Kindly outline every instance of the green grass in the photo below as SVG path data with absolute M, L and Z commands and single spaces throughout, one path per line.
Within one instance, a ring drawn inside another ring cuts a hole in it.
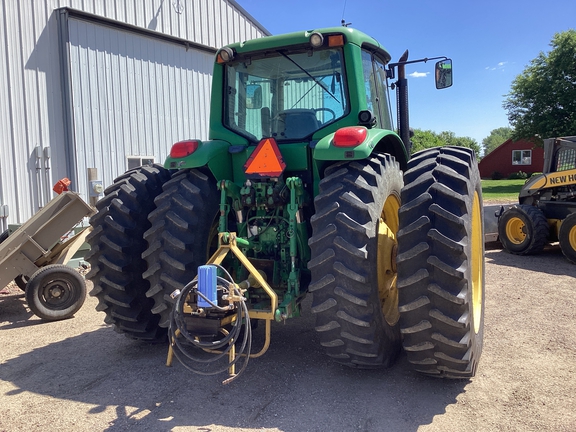
M 504 199 L 517 200 L 519 192 L 526 180 L 524 179 L 517 179 L 511 180 L 506 179 L 502 180 L 481 180 L 483 197 L 484 200 L 500 200 Z

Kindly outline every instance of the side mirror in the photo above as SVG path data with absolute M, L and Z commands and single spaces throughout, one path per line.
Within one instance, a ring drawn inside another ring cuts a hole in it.
M 262 89 L 260 85 L 255 84 L 251 84 L 246 86 L 246 109 L 262 109 Z
M 452 68 L 452 59 L 445 59 L 437 62 L 435 66 L 435 80 L 437 89 L 442 89 L 450 87 L 453 83 Z

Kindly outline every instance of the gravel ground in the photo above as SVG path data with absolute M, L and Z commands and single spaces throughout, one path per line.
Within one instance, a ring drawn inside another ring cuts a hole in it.
M 14 287 L 5 288 L 0 296 L 0 431 L 212 431 L 452 431 L 576 431 L 576 267 L 565 260 L 557 246 L 550 247 L 540 256 L 520 257 L 507 254 L 493 246 L 486 251 L 486 307 L 484 349 L 477 376 L 471 380 L 451 381 L 427 378 L 412 372 L 404 356 L 389 370 L 359 371 L 340 367 L 325 358 L 314 332 L 308 300 L 302 318 L 273 325 L 271 349 L 263 357 L 251 360 L 246 372 L 229 386 L 220 384 L 226 376 L 208 377 L 193 375 L 176 362 L 171 369 L 165 366 L 167 346 L 139 343 L 116 333 L 103 322 L 104 314 L 95 311 L 96 300 L 90 297 L 73 319 L 57 322 L 43 322 L 31 314 L 20 291 Z

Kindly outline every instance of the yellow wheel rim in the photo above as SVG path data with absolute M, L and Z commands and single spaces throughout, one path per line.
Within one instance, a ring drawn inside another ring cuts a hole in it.
M 526 238 L 526 234 L 525 225 L 521 218 L 516 217 L 512 217 L 506 224 L 505 229 L 508 240 L 512 243 L 518 245 L 522 244 Z
M 474 195 L 472 214 L 471 252 L 471 262 L 472 308 L 474 330 L 477 334 L 480 329 L 482 314 L 483 290 L 483 258 L 483 248 L 482 221 L 480 203 L 479 197 L 476 191 Z
M 568 238 L 570 246 L 573 251 L 576 251 L 576 225 L 572 227 L 569 232 Z
M 388 324 L 393 325 L 397 323 L 399 318 L 398 303 L 398 294 L 396 284 L 397 280 L 396 259 L 397 243 L 396 236 L 399 226 L 398 212 L 400 205 L 400 199 L 394 195 L 390 195 L 387 199 L 383 207 L 379 221 L 378 230 L 377 270 L 379 295 L 383 314 Z

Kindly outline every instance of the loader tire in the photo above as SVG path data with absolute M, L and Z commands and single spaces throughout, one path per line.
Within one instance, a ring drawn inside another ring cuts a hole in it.
M 154 304 L 152 311 L 159 319 L 159 326 L 165 328 L 169 327 L 170 315 L 175 300 L 170 296 L 176 289 L 180 290 L 196 276 L 198 266 L 205 264 L 208 259 L 208 244 L 211 230 L 219 209 L 219 194 L 216 183 L 213 178 L 196 169 L 177 171 L 170 180 L 164 184 L 163 191 L 156 199 L 156 209 L 149 215 L 150 229 L 143 235 L 149 245 L 142 257 L 149 263 L 144 277 L 149 287 L 146 294 Z
M 86 277 L 93 282 L 94 287 L 89 294 L 98 298 L 97 310 L 105 312 L 107 324 L 113 324 L 116 331 L 134 339 L 154 342 L 164 340 L 167 331 L 158 326 L 158 316 L 152 313 L 153 301 L 146 296 L 149 285 L 142 275 L 146 268 L 146 263 L 141 256 L 147 246 L 143 236 L 150 226 L 147 215 L 155 209 L 154 198 L 161 193 L 163 183 L 170 179 L 170 172 L 159 165 L 152 165 L 133 169 L 120 176 L 104 192 L 104 197 L 96 203 L 97 213 L 91 217 L 90 222 L 93 229 L 86 239 L 91 248 L 85 259 L 90 263 L 91 269 Z
M 432 376 L 451 378 L 465 378 L 474 376 L 482 350 L 484 318 L 484 252 L 481 184 L 474 151 L 457 147 L 443 147 L 436 149 L 429 149 L 414 155 L 404 176 L 405 186 L 402 192 L 402 206 L 399 213 L 398 250 L 397 262 L 400 324 L 404 347 L 409 362 L 414 370 Z
M 25 296 L 30 310 L 37 316 L 46 321 L 54 321 L 66 319 L 72 317 L 82 306 L 85 300 L 86 294 L 86 287 L 84 278 L 74 269 L 65 265 L 56 264 L 43 267 L 36 271 L 29 280 L 25 289 Z
M 398 210 L 400 206 L 400 193 L 403 183 L 399 165 L 392 156 L 374 154 L 370 159 L 337 163 L 328 168 L 319 184 L 320 192 L 314 201 L 315 213 L 311 220 L 313 234 L 309 241 L 312 257 L 308 265 L 312 275 L 309 290 L 313 294 L 312 312 L 316 314 L 316 330 L 328 356 L 345 365 L 357 368 L 373 368 L 392 365 L 400 349 L 400 335 L 398 321 L 395 256 L 396 250 L 395 236 L 398 229 Z
M 559 232 L 559 243 L 562 251 L 566 258 L 572 263 L 576 264 L 576 213 L 573 213 L 565 218 L 562 222 Z
M 508 209 L 500 216 L 498 224 L 499 238 L 505 250 L 510 253 L 518 255 L 527 255 L 540 253 L 543 249 L 547 242 L 549 234 L 549 225 L 545 216 L 537 207 L 526 205 L 517 205 Z

